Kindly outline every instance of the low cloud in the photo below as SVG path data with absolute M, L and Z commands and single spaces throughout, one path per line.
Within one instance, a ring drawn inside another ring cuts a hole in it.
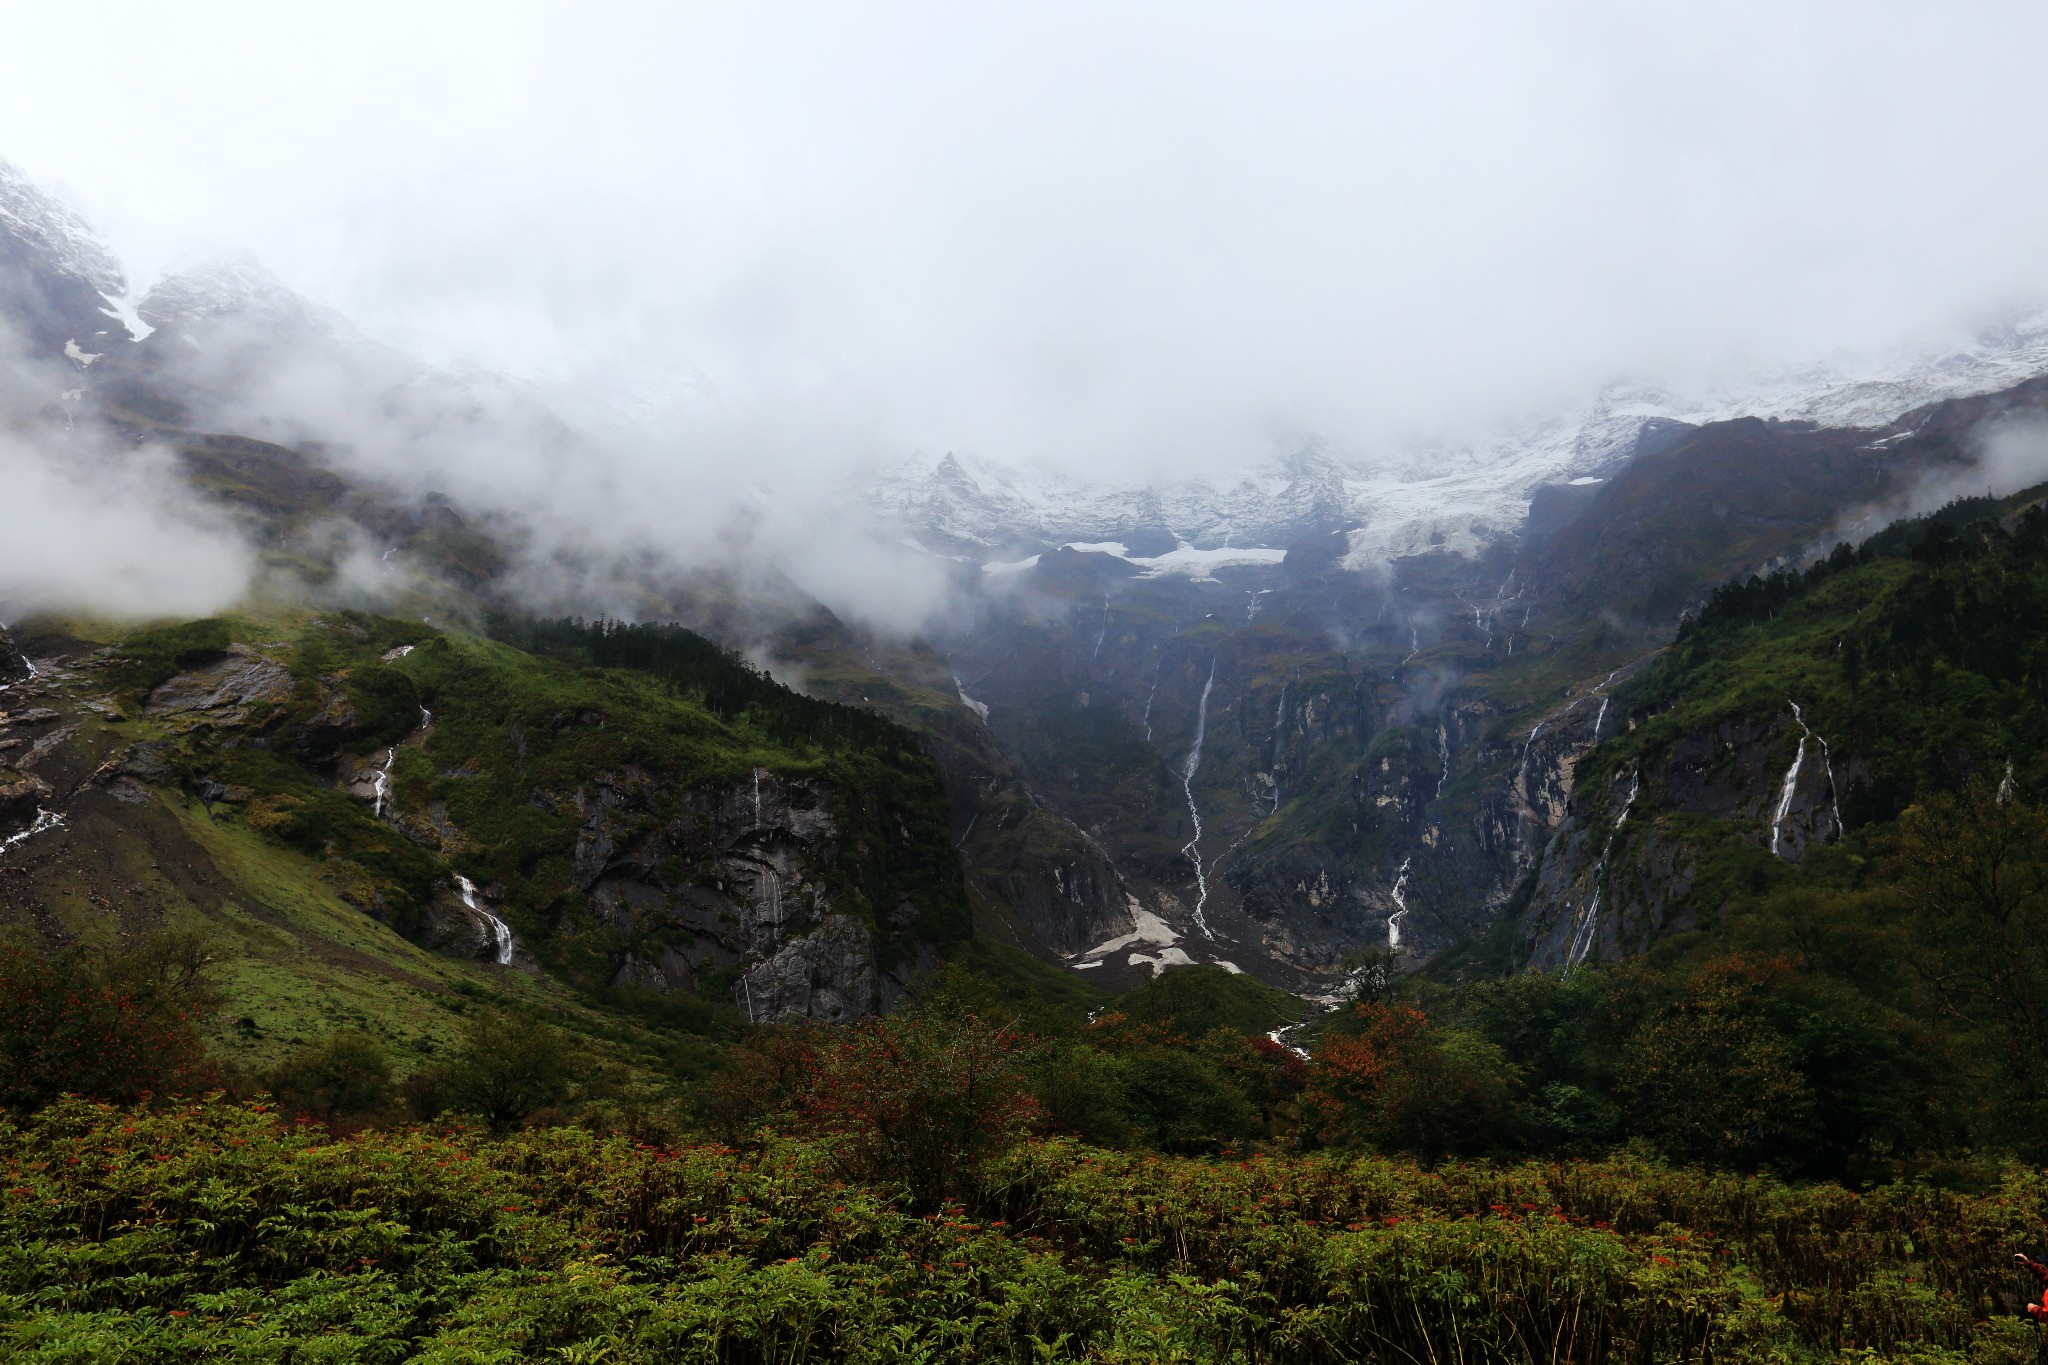
M 179 482 L 168 454 L 158 449 L 119 450 L 66 441 L 53 432 L 0 431 L 0 488 L 7 510 L 0 518 L 0 606 L 9 617 L 36 612 L 82 612 L 121 618 L 207 615 L 231 605 L 248 591 L 255 558 L 235 530 Z

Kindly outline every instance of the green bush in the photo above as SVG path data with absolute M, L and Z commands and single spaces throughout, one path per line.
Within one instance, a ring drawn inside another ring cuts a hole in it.
M 390 1057 L 381 1044 L 365 1033 L 349 1030 L 299 1050 L 280 1065 L 269 1078 L 270 1092 L 284 1110 L 332 1121 L 338 1117 L 371 1114 L 387 1108 L 392 1101 Z
M 553 1359 L 631 1362 L 1166 1361 L 1317 1365 L 1370 1360 L 1501 1362 L 2014 1362 L 2033 1351 L 2008 1257 L 2048 1242 L 2048 1178 L 2016 1172 L 1979 1197 L 1901 1183 L 1864 1194 L 1623 1161 L 1439 1166 L 1336 1156 L 1207 1160 L 1117 1154 L 1063 1140 L 1026 1141 L 989 1163 L 980 1202 L 917 1210 L 891 1191 L 836 1180 L 829 1146 L 771 1137 L 751 1152 L 716 1144 L 652 1147 L 575 1130 L 369 1132 L 345 1141 L 262 1108 L 212 1101 L 152 1111 L 66 1100 L 0 1130 L 0 1353 L 25 1361 L 401 1360 Z
M 18 940 L 0 940 L 0 1106 L 27 1113 L 65 1093 L 127 1103 L 149 1093 L 194 1092 L 211 1084 L 215 1076 L 206 1061 L 199 1027 L 218 1002 L 206 974 L 205 949 L 194 936 L 164 932 L 112 953 Z

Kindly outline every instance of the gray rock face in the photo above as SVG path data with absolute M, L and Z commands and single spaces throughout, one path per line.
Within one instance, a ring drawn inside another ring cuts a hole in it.
M 151 716 L 203 716 L 221 723 L 240 723 L 248 720 L 250 708 L 258 704 L 282 705 L 291 699 L 292 682 L 287 664 L 246 645 L 230 645 L 220 661 L 172 677 L 151 692 L 145 708 Z
M 1789 705 L 1776 718 L 1731 720 L 1685 735 L 1649 771 L 1615 773 L 1602 791 L 1575 790 L 1569 782 L 1552 778 L 1550 790 L 1563 797 L 1564 809 L 1545 847 L 1537 884 L 1524 920 L 1523 938 L 1531 969 L 1544 970 L 1641 951 L 1662 932 L 1689 924 L 1696 869 L 1684 845 L 1664 831 L 1657 819 L 1663 812 L 1701 815 L 1747 827 L 1754 842 L 1786 861 L 1802 861 L 1810 849 L 1842 835 L 1835 787 L 1863 769 L 1854 757 L 1839 760 Z
M 39 778 L 10 767 L 0 766 L 0 839 L 30 825 L 34 821 L 37 809 L 52 796 L 51 788 Z
M 630 771 L 602 774 L 587 787 L 549 799 L 583 814 L 573 856 L 574 878 L 599 918 L 618 931 L 626 944 L 613 963 L 612 984 L 657 991 L 702 990 L 711 973 L 736 973 L 734 1001 L 758 1021 L 802 1016 L 843 1022 L 883 1010 L 933 963 L 919 960 L 887 971 L 880 967 L 875 928 L 834 908 L 826 880 L 838 860 L 837 831 L 823 785 L 758 771 L 738 786 L 722 791 L 668 791 L 652 773 Z M 915 918 L 917 908 L 905 905 L 886 918 Z
M 893 1007 L 936 962 L 927 952 L 909 961 L 885 969 L 878 966 L 873 932 L 850 916 L 831 915 L 811 934 L 783 945 L 771 958 L 742 975 L 736 1000 L 752 1021 L 762 1023 L 808 1018 L 835 1023 L 847 1023 Z

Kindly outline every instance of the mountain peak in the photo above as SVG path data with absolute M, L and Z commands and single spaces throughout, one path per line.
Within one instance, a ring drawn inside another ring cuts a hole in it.
M 81 214 L 42 188 L 10 162 L 0 158 L 0 238 L 11 238 L 18 248 L 39 258 L 42 267 L 117 298 L 126 292 L 126 282 L 119 264 Z
M 306 328 L 323 312 L 271 273 L 251 252 L 233 250 L 178 269 L 155 282 L 138 305 L 138 313 L 155 326 L 237 315 Z

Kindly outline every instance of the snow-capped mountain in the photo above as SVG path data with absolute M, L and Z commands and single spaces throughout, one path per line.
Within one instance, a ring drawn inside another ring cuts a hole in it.
M 80 358 L 104 351 L 103 337 L 129 338 L 123 319 L 132 316 L 124 301 L 128 287 L 119 264 L 80 215 L 57 198 L 41 189 L 12 164 L 0 159 L 0 313 L 35 354 L 66 355 L 75 363 L 90 363 Z
M 1579 409 L 1466 442 L 1412 442 L 1362 454 L 1338 454 L 1315 448 L 1260 463 L 1228 486 L 1197 479 L 1169 486 L 1095 483 L 1053 471 L 1026 471 L 955 454 L 882 472 L 866 481 L 868 502 L 929 551 L 986 563 L 1021 563 L 1024 556 L 1059 545 L 1118 542 L 1134 560 L 1147 561 L 1176 549 L 1281 549 L 1308 536 L 1340 529 L 1349 533 L 1349 561 L 1355 568 L 1433 549 L 1472 554 L 1521 525 L 1534 492 L 1543 485 L 1599 482 L 1628 460 L 1644 435 L 1745 416 L 1834 427 L 1884 428 L 1926 403 L 1993 392 L 2048 370 L 2048 310 L 1933 354 L 1901 352 L 1730 380 L 1697 395 L 1641 382 L 1612 384 Z

